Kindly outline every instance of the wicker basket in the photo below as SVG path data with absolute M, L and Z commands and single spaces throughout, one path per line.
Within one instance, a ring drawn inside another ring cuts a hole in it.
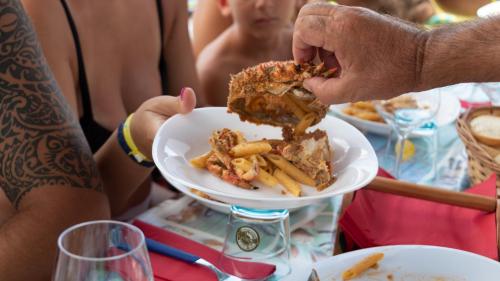
M 461 139 L 465 145 L 468 157 L 468 172 L 473 184 L 476 184 L 484 181 L 494 172 L 497 176 L 497 188 L 500 188 L 500 164 L 495 161 L 493 155 L 499 151 L 495 148 L 482 144 L 476 140 L 472 134 L 469 124 L 472 119 L 480 115 L 493 115 L 500 116 L 500 107 L 483 107 L 473 109 L 461 115 L 457 122 L 457 130 Z

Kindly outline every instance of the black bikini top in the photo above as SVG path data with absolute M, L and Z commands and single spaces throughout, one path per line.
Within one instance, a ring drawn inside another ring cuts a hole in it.
M 72 34 L 76 50 L 77 60 L 78 65 L 79 85 L 82 100 L 83 114 L 79 121 L 83 131 L 93 153 L 97 151 L 107 140 L 111 136 L 112 132 L 103 127 L 94 120 L 92 109 L 92 105 L 89 90 L 82 49 L 77 29 L 68 5 L 65 0 L 60 0 L 65 12 Z M 162 45 L 159 66 L 159 70 L 161 75 L 162 85 L 162 92 L 166 93 L 166 66 Z M 160 26 L 161 42 L 163 46 L 163 13 L 161 0 L 156 0 L 159 22 Z

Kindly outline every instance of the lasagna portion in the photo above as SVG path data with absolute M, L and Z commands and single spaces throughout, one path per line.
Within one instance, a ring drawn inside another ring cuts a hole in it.
M 294 135 L 292 129 L 286 126 L 283 130 L 284 141 L 278 148 L 279 153 L 285 158 L 305 173 L 315 181 L 316 187 L 319 191 L 331 185 L 335 179 L 332 175 L 333 168 L 332 166 L 333 152 L 330 147 L 328 137 L 325 131 L 317 129 L 310 133 L 306 133 L 302 135 Z
M 258 124 L 266 124 L 276 126 L 295 126 L 303 119 L 305 115 L 312 112 L 316 114 L 312 125 L 317 124 L 327 114 L 328 106 L 323 104 L 310 92 L 303 87 L 303 81 L 308 78 L 315 77 L 322 77 L 326 78 L 333 77 L 335 69 L 328 70 L 323 64 L 315 65 L 306 63 L 297 65 L 292 61 L 287 61 L 283 62 L 268 62 L 246 69 L 239 73 L 232 76 L 229 86 L 228 111 L 237 113 L 242 121 L 248 121 Z

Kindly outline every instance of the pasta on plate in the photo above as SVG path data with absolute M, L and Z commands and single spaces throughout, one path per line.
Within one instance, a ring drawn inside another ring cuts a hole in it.
M 318 129 L 312 132 L 307 132 L 308 128 L 316 124 L 325 116 L 327 106 L 322 104 L 314 95 L 302 87 L 303 79 L 315 76 L 331 77 L 335 71 L 326 69 L 322 64 L 317 66 L 309 64 L 296 65 L 292 62 L 269 62 L 245 70 L 233 77 L 230 84 L 230 93 L 228 99 L 228 112 L 237 113 L 242 121 L 283 127 L 283 139 L 267 139 L 248 141 L 242 133 L 225 128 L 212 133 L 209 139 L 211 150 L 190 160 L 193 167 L 205 169 L 223 180 L 242 188 L 249 189 L 255 188 L 252 182 L 258 181 L 269 187 L 281 185 L 286 193 L 295 196 L 301 196 L 301 184 L 313 186 L 320 190 L 329 186 L 334 182 L 332 158 L 333 154 L 326 132 Z

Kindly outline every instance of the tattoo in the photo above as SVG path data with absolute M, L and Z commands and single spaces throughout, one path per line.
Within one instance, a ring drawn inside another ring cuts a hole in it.
M 32 26 L 19 1 L 13 0 L 0 0 L 0 185 L 10 201 L 17 208 L 23 195 L 33 189 L 48 186 L 61 186 L 102 190 L 102 185 L 91 153 L 75 117 L 66 103 L 48 67 Z

